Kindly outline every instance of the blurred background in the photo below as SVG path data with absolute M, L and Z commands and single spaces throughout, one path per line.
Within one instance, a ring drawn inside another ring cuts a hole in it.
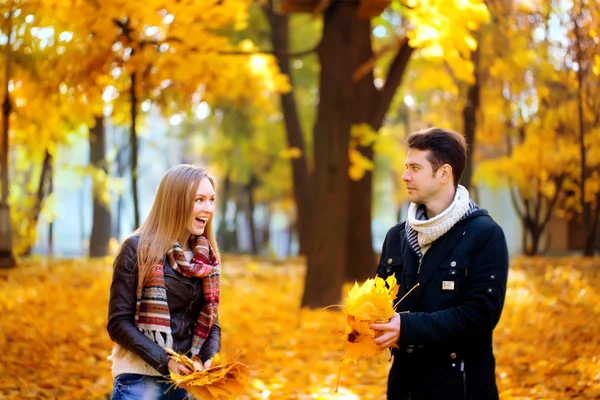
M 578 269 L 576 276 L 558 274 L 572 287 L 573 279 L 593 288 L 599 277 L 594 256 L 600 248 L 600 4 L 595 0 L 144 0 L 2 0 L 0 44 L 1 120 L 0 267 L 34 268 L 114 255 L 120 243 L 146 218 L 162 173 L 178 163 L 205 164 L 218 181 L 216 224 L 220 249 L 244 271 L 251 259 L 276 265 L 297 264 L 300 290 L 293 292 L 302 307 L 317 308 L 340 302 L 343 282 L 361 281 L 374 274 L 378 253 L 388 228 L 405 218 L 408 205 L 402 177 L 407 133 L 434 125 L 464 133 L 469 145 L 469 162 L 461 183 L 504 229 L 511 254 L 523 268 L 533 262 L 542 280 L 557 265 Z M 592 378 L 600 376 L 600 362 L 596 358 L 585 368 Z M 599 311 L 589 307 L 585 318 L 596 318 Z M 590 288 L 585 296 L 598 296 Z M 10 282 L 11 271 L 2 280 Z

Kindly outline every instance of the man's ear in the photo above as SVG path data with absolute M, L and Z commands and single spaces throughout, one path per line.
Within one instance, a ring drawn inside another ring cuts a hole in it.
M 440 169 L 440 179 L 442 183 L 446 183 L 450 181 L 453 177 L 452 171 L 452 167 L 448 164 L 444 164 Z

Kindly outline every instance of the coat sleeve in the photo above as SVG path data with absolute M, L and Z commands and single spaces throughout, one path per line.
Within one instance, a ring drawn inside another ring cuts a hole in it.
M 467 337 L 487 332 L 491 332 L 499 321 L 505 298 L 509 259 L 506 241 L 503 231 L 499 226 L 495 225 L 490 234 L 471 264 L 464 303 L 456 307 L 431 313 L 417 312 L 400 315 L 401 320 L 399 344 L 402 349 L 411 346 L 442 344 L 448 340 Z
M 376 275 L 383 278 L 387 278 L 389 274 L 385 269 L 387 265 L 384 263 L 386 255 L 388 254 L 391 249 L 393 253 L 402 253 L 404 245 L 405 223 L 403 222 L 389 229 L 386 235 L 383 243 L 381 252 L 376 270 Z
M 146 336 L 136 327 L 134 323 L 136 308 L 137 268 L 137 261 L 135 256 L 136 248 L 127 240 L 115 260 L 110 293 L 107 330 L 112 340 L 128 350 L 136 354 L 152 367 L 165 376 L 169 373 L 168 367 L 169 356 L 161 347 Z
M 386 247 L 389 235 L 390 235 L 390 231 L 388 231 L 385 238 L 383 243 L 381 252 L 376 270 L 376 275 L 382 277 L 386 277 L 383 265 L 383 260 L 385 256 L 386 251 Z
M 200 358 L 203 363 L 212 358 L 220 351 L 221 337 L 221 332 L 219 319 L 218 318 L 212 326 L 209 334 L 206 340 L 201 349 L 200 354 Z

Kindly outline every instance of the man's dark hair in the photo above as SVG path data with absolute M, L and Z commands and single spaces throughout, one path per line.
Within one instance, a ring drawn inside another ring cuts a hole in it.
M 431 164 L 434 173 L 445 164 L 449 164 L 452 168 L 455 188 L 457 186 L 466 166 L 467 152 L 467 146 L 465 138 L 459 133 L 446 129 L 433 127 L 408 134 L 407 141 L 409 149 L 417 149 L 423 151 L 430 150 L 427 159 Z

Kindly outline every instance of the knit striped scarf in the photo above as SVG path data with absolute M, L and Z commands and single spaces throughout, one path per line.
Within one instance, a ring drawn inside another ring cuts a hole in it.
M 204 292 L 205 303 L 197 319 L 192 343 L 191 354 L 197 356 L 209 333 L 212 326 L 217 319 L 220 293 L 220 270 L 217 258 L 211 248 L 209 242 L 205 236 L 190 236 L 190 246 L 193 251 L 193 258 L 188 262 L 179 243 L 175 243 L 167 254 L 166 260 L 176 272 L 187 277 L 201 278 Z M 141 293 L 141 298 L 138 298 L 136 306 L 135 324 L 148 337 L 163 348 L 172 348 L 173 344 L 168 303 L 164 277 L 164 263 L 157 263 L 145 281 Z
M 480 207 L 470 199 L 468 190 L 462 186 L 458 185 L 453 202 L 449 207 L 440 214 L 430 219 L 427 218 L 425 206 L 421 204 L 411 203 L 409 207 L 407 222 L 405 226 L 405 231 L 406 237 L 410 245 L 421 259 L 433 243 L 433 242 L 446 233 L 458 222 L 467 217 Z

